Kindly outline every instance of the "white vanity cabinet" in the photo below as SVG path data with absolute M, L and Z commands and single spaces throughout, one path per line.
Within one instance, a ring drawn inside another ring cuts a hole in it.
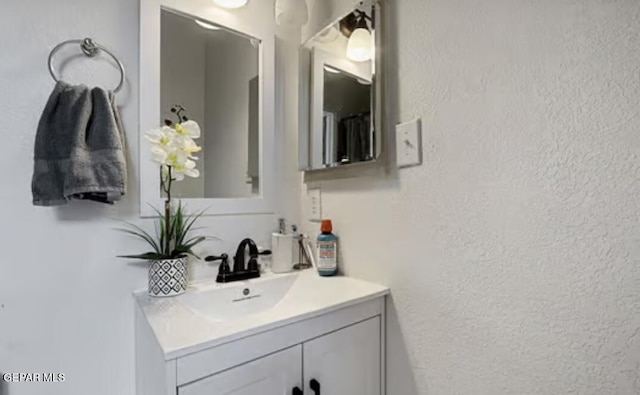
M 136 295 L 136 379 L 137 395 L 385 395 L 384 353 L 385 341 L 385 300 L 388 288 L 348 279 L 328 281 L 298 279 L 300 288 L 293 288 L 289 293 L 298 296 L 297 302 L 284 299 L 271 311 L 231 322 L 208 320 L 181 305 L 180 298 L 161 300 Z M 344 287 L 345 292 L 341 295 L 319 299 L 310 282 L 322 281 L 322 293 Z
M 178 388 L 178 395 L 212 395 L 216 394 L 237 395 L 261 395 L 302 394 L 302 387 L 307 394 L 338 394 L 361 395 L 381 395 L 381 367 L 380 318 L 376 317 L 310 341 L 210 376 Z M 316 381 L 312 389 L 312 381 Z
M 375 395 L 381 395 L 381 356 L 380 339 L 381 333 L 379 316 L 310 341 L 303 344 L 304 355 L 303 359 L 305 394 L 316 394 L 310 387 L 311 380 L 316 380 L 324 394 Z
M 302 346 L 296 346 L 239 366 L 178 388 L 178 395 L 211 395 L 215 394 L 236 395 L 274 394 L 291 394 L 294 388 L 301 388 L 302 374 Z

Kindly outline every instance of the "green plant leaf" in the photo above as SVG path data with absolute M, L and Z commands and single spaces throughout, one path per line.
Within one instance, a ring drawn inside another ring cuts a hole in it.
M 192 247 L 198 244 L 207 239 L 207 237 L 203 236 L 197 236 L 187 240 L 184 244 L 186 246 L 190 246 Z
M 173 256 L 178 256 L 182 255 L 187 254 L 191 251 L 190 250 L 183 247 L 179 247 L 181 248 L 174 249 L 171 254 Z
M 153 211 L 157 213 L 158 217 L 162 217 L 165 215 L 155 207 L 153 205 L 149 204 L 148 205 Z
M 161 240 L 160 235 L 160 231 L 158 226 L 158 222 L 156 221 L 154 221 L 154 228 L 156 239 L 157 240 Z
M 182 245 L 184 241 L 185 238 L 192 229 L 193 226 L 200 217 L 205 213 L 206 209 L 204 209 L 199 212 L 193 215 L 189 216 L 186 222 L 184 227 L 184 231 L 182 232 L 181 237 L 177 239 L 177 245 Z
M 133 229 L 121 228 L 116 228 L 115 230 L 137 237 L 142 239 L 148 243 L 157 253 L 161 251 L 152 236 L 148 234 L 148 233 L 138 226 L 124 221 L 120 221 L 125 225 L 130 227 Z
M 176 245 L 179 245 L 179 240 L 181 236 L 183 229 L 183 216 L 182 203 L 183 202 L 179 201 L 177 210 L 173 216 L 172 220 L 171 229 L 172 239 L 175 240 Z
M 159 239 L 160 251 L 166 252 L 164 250 L 165 246 L 165 242 L 166 234 L 165 229 L 164 220 L 162 216 L 161 215 L 158 219 L 158 226 L 160 230 L 160 241 Z
M 183 247 L 184 248 L 177 249 L 172 252 L 172 256 L 174 257 L 178 257 L 186 255 L 190 255 L 196 257 L 194 258 L 200 259 L 200 257 L 193 252 L 192 249 L 186 249 Z
M 120 255 L 117 257 L 122 258 L 133 259 L 152 260 L 157 260 L 168 259 L 165 255 L 153 252 L 147 252 L 147 253 L 132 255 Z
M 189 250 L 190 250 L 195 246 L 200 243 L 207 239 L 203 236 L 198 236 L 200 237 L 195 237 L 191 239 L 184 243 L 184 245 L 179 246 L 180 249 Z
M 202 236 L 197 236 L 199 237 L 194 237 L 190 239 L 186 242 L 176 247 L 172 253 L 172 254 L 176 252 L 181 253 L 190 253 L 195 256 L 191 251 L 193 247 L 205 240 L 206 240 L 206 237 Z
M 155 230 L 156 234 L 156 237 L 159 241 L 160 251 L 163 251 L 165 244 L 165 235 L 164 218 L 164 214 L 157 209 L 157 208 L 150 204 L 148 204 L 151 209 L 158 215 L 157 221 L 154 225 Z
M 180 200 L 175 211 L 171 212 L 168 218 L 159 210 L 151 205 L 149 205 L 158 216 L 154 224 L 154 228 L 155 238 L 141 228 L 136 225 L 121 221 L 132 229 L 123 228 L 119 230 L 128 234 L 133 235 L 142 239 L 152 246 L 155 252 L 151 252 L 142 254 L 121 256 L 126 258 L 143 259 L 160 259 L 173 258 L 185 255 L 197 256 L 193 251 L 193 247 L 212 237 L 198 236 L 188 238 L 190 232 L 205 228 L 194 226 L 199 218 L 206 212 L 206 208 L 192 215 L 185 215 L 185 207 Z

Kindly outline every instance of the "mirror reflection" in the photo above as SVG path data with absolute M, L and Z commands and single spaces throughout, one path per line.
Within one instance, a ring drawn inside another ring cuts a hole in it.
M 380 150 L 376 125 L 376 80 L 375 63 L 376 43 L 375 39 L 376 9 L 374 1 L 365 1 L 309 40 L 304 46 L 311 54 L 311 86 L 310 165 L 311 169 L 319 169 L 375 160 L 378 156 Z
M 323 165 L 330 166 L 336 163 L 345 164 L 349 163 L 367 161 L 372 159 L 372 144 L 373 140 L 371 122 L 371 83 L 325 65 L 324 74 L 323 134 Z
M 163 9 L 161 19 L 161 122 L 176 117 L 170 111 L 173 106 L 183 106 L 189 119 L 199 122 L 203 136 L 196 141 L 203 149 L 198 154 L 197 166 L 201 174 L 199 178 L 187 179 L 176 184 L 174 194 L 181 198 L 229 198 L 258 197 L 260 192 L 259 69 L 259 42 L 206 21 Z

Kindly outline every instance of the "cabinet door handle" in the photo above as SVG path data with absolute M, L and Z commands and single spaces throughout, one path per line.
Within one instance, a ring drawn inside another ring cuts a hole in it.
M 295 387 L 293 390 L 292 395 L 303 395 L 303 391 L 298 387 Z
M 311 379 L 309 384 L 311 389 L 312 390 L 313 390 L 315 395 L 321 395 L 320 389 L 321 387 L 319 382 L 315 379 Z

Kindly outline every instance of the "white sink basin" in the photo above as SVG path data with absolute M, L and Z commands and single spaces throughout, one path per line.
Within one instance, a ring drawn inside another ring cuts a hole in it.
M 256 280 L 225 284 L 216 284 L 190 291 L 178 298 L 180 302 L 193 312 L 215 321 L 226 321 L 260 313 L 273 308 L 288 292 L 298 277 L 297 273 L 263 278 Z
M 218 284 L 213 280 L 191 285 L 186 294 L 173 298 L 154 298 L 149 296 L 146 290 L 134 293 L 140 311 L 148 322 L 162 349 L 166 360 L 173 359 L 281 326 L 311 318 L 386 295 L 390 291 L 387 287 L 347 277 L 320 277 L 313 269 L 287 274 L 267 274 L 259 279 L 227 284 Z

